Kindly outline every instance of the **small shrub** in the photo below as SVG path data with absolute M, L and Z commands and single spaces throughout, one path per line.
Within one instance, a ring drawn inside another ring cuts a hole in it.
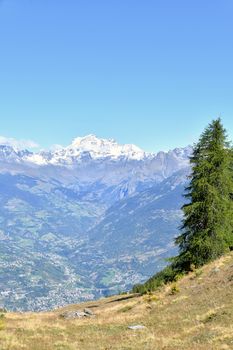
M 148 294 L 144 296 L 144 301 L 149 303 L 153 302 L 157 302 L 159 300 L 158 296 L 151 294 L 153 293 L 148 293 Z
M 218 314 L 216 312 L 212 312 L 206 316 L 202 321 L 203 323 L 207 323 L 212 321 L 217 318 Z
M 181 273 L 179 273 L 174 276 L 174 281 L 177 281 L 181 279 L 184 275 Z
M 144 294 L 148 291 L 145 285 L 141 284 L 137 284 L 133 287 L 132 292 L 135 293 Z
M 191 264 L 190 267 L 190 271 L 193 272 L 194 272 L 196 268 L 194 264 Z
M 199 269 L 195 271 L 195 277 L 198 277 L 202 275 L 203 273 L 204 272 L 200 269 Z
M 175 284 L 171 287 L 170 294 L 173 295 L 179 293 L 180 291 L 179 287 Z

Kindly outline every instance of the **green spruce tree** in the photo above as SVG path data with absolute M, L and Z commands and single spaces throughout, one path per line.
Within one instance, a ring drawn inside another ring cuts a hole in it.
M 186 189 L 185 195 L 187 202 L 182 208 L 184 213 L 184 217 L 181 234 L 177 237 L 176 242 L 180 251 L 177 257 L 169 259 L 172 263 L 161 271 L 156 274 L 143 284 L 134 286 L 133 292 L 143 293 L 157 289 L 161 285 L 175 280 L 193 268 L 200 266 L 220 256 L 230 249 L 233 250 L 233 152 L 227 140 L 226 132 L 221 123 L 221 119 L 213 120 L 205 130 L 201 136 L 198 143 L 194 147 L 193 154 L 190 160 L 192 169 L 191 172 L 189 185 Z
M 182 234 L 176 239 L 176 243 L 179 247 L 180 253 L 175 259 L 172 266 L 183 271 L 188 271 L 192 265 L 199 266 L 220 256 L 226 251 L 233 247 L 233 202 L 232 198 L 233 188 L 232 153 L 230 146 L 227 140 L 226 132 L 221 123 L 220 118 L 212 122 L 205 130 L 201 136 L 199 141 L 195 146 L 191 160 L 192 172 L 190 176 L 190 185 L 186 188 L 186 192 L 185 196 L 189 202 L 183 206 L 184 218 L 182 228 Z

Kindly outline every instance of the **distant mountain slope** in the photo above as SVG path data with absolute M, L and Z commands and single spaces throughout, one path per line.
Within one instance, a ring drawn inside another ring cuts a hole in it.
M 154 219 L 157 217 L 167 219 L 170 217 L 165 213 L 179 211 L 179 218 L 180 216 L 180 209 L 184 201 L 182 196 L 184 192 L 184 186 L 187 182 L 187 178 L 189 171 L 188 167 L 185 170 L 179 171 L 164 181 L 118 202 L 109 208 L 106 212 L 103 219 L 89 233 L 92 240 L 100 242 L 101 238 L 104 245 L 109 245 L 110 248 L 113 244 L 112 240 L 117 240 L 124 247 L 125 240 L 133 237 L 136 238 L 138 233 L 142 235 L 142 229 L 153 231 L 150 226 L 151 222 L 156 225 Z M 154 237 L 148 237 L 150 242 Z M 134 248 L 137 248 L 137 242 L 135 242 Z M 146 234 L 142 236 L 146 239 Z M 118 244 L 116 248 L 121 247 Z
M 184 202 L 183 196 L 184 188 L 189 170 L 185 169 L 176 173 L 170 178 L 150 188 L 128 198 L 118 202 L 107 210 L 102 220 L 88 232 L 90 239 L 89 246 L 109 260 L 109 264 L 105 263 L 110 268 L 115 266 L 125 274 L 130 273 L 131 276 L 138 276 L 137 278 L 143 280 L 148 276 L 162 268 L 165 265 L 164 258 L 177 253 L 173 243 L 174 237 L 177 235 L 178 229 L 181 223 L 182 213 L 180 209 Z M 121 287 L 125 285 L 126 289 L 132 282 L 131 280 L 127 285 L 127 276 L 122 276 Z M 117 285 L 116 281 L 113 274 L 110 285 Z
M 86 137 L 75 139 L 70 146 L 51 151 L 33 153 L 26 150 L 18 150 L 8 145 L 0 145 L 0 303 L 10 308 L 42 310 L 71 302 L 92 298 L 130 288 L 135 283 L 143 281 L 164 265 L 163 258 L 174 254 L 173 240 L 181 219 L 180 206 L 183 202 L 182 194 L 188 167 L 188 157 L 191 152 L 191 147 L 151 155 L 132 145 L 119 145 L 113 140 L 98 139 L 93 134 Z

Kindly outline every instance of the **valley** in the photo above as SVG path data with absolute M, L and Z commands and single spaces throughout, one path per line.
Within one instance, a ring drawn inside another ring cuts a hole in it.
M 191 151 L 191 147 L 155 154 L 148 154 L 133 145 L 118 145 L 114 140 L 103 140 L 90 135 L 83 138 L 78 138 L 67 148 L 36 154 L 26 151 L 20 151 L 8 146 L 0 146 L 0 305 L 12 310 L 37 311 L 45 310 L 79 301 L 90 300 L 128 290 L 136 283 L 145 281 L 150 275 L 164 267 L 166 263 L 164 259 L 176 253 L 173 242 L 182 218 L 180 208 L 184 200 L 182 196 L 189 172 L 188 157 Z

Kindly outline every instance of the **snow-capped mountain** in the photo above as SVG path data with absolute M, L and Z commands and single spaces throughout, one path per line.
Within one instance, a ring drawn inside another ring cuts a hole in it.
M 78 171 L 80 176 L 83 168 L 85 168 L 85 172 L 88 179 L 88 172 L 92 164 L 95 168 L 96 178 L 99 179 L 98 173 L 103 167 L 105 174 L 101 173 L 101 178 L 105 177 L 106 171 L 116 170 L 116 168 L 125 168 L 128 175 L 147 177 L 155 179 L 157 177 L 165 178 L 173 173 L 173 172 L 188 166 L 188 159 L 193 149 L 189 146 L 185 148 L 177 148 L 169 152 L 149 153 L 144 151 L 135 145 L 129 144 L 121 145 L 112 139 L 103 139 L 99 138 L 94 135 L 87 135 L 89 136 L 75 138 L 69 146 L 65 147 L 60 147 L 52 151 L 44 151 L 36 153 L 30 152 L 26 150 L 19 150 L 8 145 L 0 145 L 0 159 L 2 162 L 22 164 L 27 168 L 31 166 L 42 168 L 38 170 L 43 172 L 43 168 L 50 166 L 60 166 Z M 118 170 L 116 175 L 121 178 Z M 109 166 L 112 169 L 105 169 Z
M 19 163 L 24 161 L 32 155 L 28 150 L 20 150 L 15 147 L 8 145 L 0 144 L 0 160 L 6 162 L 10 163 L 13 162 Z
M 190 146 L 182 149 L 178 148 L 168 152 L 150 153 L 145 152 L 138 147 L 130 144 L 122 145 L 111 139 L 102 139 L 98 138 L 94 135 L 89 135 L 84 137 L 77 137 L 68 147 L 60 147 L 54 150 L 35 153 L 27 151 L 21 151 L 9 146 L 1 146 L 3 151 L 0 150 L 0 172 L 9 172 L 15 174 L 21 174 L 40 177 L 47 180 L 52 178 L 81 193 L 85 193 L 88 199 L 97 197 L 111 202 L 120 199 L 137 191 L 153 185 L 162 181 L 170 176 L 176 171 L 187 168 L 189 161 L 189 157 L 192 151 Z
M 151 153 L 144 151 L 135 145 L 129 144 L 120 145 L 114 139 L 101 139 L 92 134 L 84 137 L 76 137 L 68 147 L 57 146 L 57 149 L 50 151 L 44 151 L 37 153 L 30 152 L 27 150 L 20 150 L 13 146 L 1 144 L 0 147 L 0 160 L 23 161 L 39 165 L 69 165 L 78 160 L 85 160 L 89 159 L 96 160 L 105 160 L 103 159 L 114 160 L 124 159 L 127 160 L 135 160 L 137 161 L 159 159 L 162 161 L 167 156 L 183 162 L 187 162 L 187 158 L 192 150 L 191 146 L 184 148 L 177 148 L 172 151 L 167 152 Z
M 40 165 L 52 164 L 53 165 L 74 165 L 78 161 L 86 160 L 91 159 L 95 160 L 102 159 L 107 159 L 116 160 L 122 158 L 133 160 L 141 160 L 149 156 L 145 152 L 138 147 L 134 145 L 129 144 L 123 145 L 118 144 L 115 140 L 111 139 L 101 139 L 92 134 L 84 137 L 78 137 L 74 139 L 70 146 L 64 147 L 59 147 L 57 150 L 48 152 L 42 152 L 38 154 L 31 154 L 24 160 Z

